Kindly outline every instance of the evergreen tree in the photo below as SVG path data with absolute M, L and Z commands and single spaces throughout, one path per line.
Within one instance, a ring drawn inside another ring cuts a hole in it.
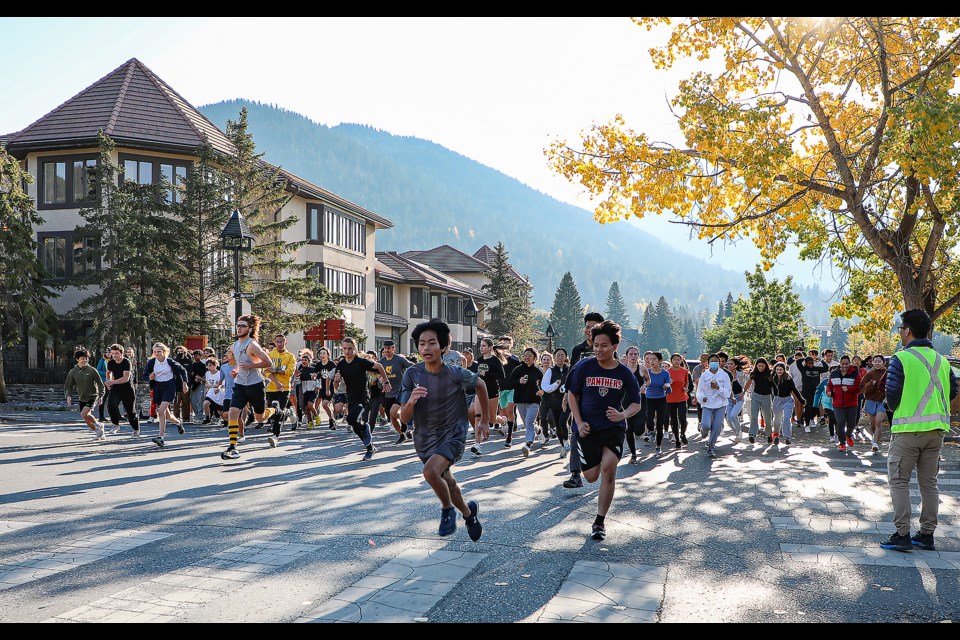
M 604 317 L 617 323 L 623 328 L 630 328 L 630 323 L 626 305 L 617 281 L 613 281 L 609 289 L 607 299 Z
M 742 298 L 734 304 L 732 316 L 725 321 L 724 329 L 727 333 L 727 340 L 723 347 L 728 351 L 746 354 L 752 358 L 763 356 L 769 359 L 777 353 L 792 348 L 797 338 L 797 318 L 802 315 L 804 308 L 792 285 L 792 277 L 788 276 L 782 283 L 775 279 L 767 281 L 761 268 L 757 266 L 754 271 L 745 273 L 750 293 L 749 298 Z
M 846 332 L 841 325 L 839 318 L 835 318 L 832 323 L 830 331 L 830 337 L 828 341 L 829 346 L 837 353 L 837 357 L 844 352 L 848 337 Z
M 580 296 L 571 273 L 567 271 L 563 276 L 557 289 L 549 317 L 549 321 L 555 331 L 554 346 L 566 348 L 568 354 L 572 353 L 572 348 L 581 341 L 583 330 L 583 308 Z
M 509 263 L 509 254 L 501 241 L 494 248 L 494 254 L 490 269 L 486 274 L 490 282 L 480 288 L 493 299 L 489 318 L 484 326 L 485 330 L 496 335 L 508 334 L 513 336 L 517 345 L 525 344 L 522 338 L 530 336 L 532 332 L 531 322 L 532 316 L 532 288 L 525 282 L 520 282 L 514 277 L 512 268 Z
M 726 318 L 724 301 L 720 301 L 718 304 L 718 309 L 716 314 L 714 318 L 714 326 L 718 326 L 722 324 Z
M 133 345 L 141 354 L 148 341 L 160 340 L 179 343 L 187 331 L 182 283 L 188 278 L 183 262 L 184 244 L 180 221 L 166 199 L 168 183 L 140 184 L 123 178 L 122 170 L 112 161 L 113 141 L 100 131 L 99 138 L 99 155 L 96 178 L 98 197 L 79 213 L 84 222 L 77 230 L 78 238 L 92 237 L 99 246 L 87 250 L 100 258 L 101 268 L 75 273 L 72 283 L 90 290 L 69 313 L 69 317 L 88 320 L 92 323 L 91 344 L 100 349 L 113 342 Z
M 283 217 L 281 209 L 293 196 L 286 191 L 287 183 L 280 169 L 263 161 L 248 130 L 247 110 L 243 107 L 237 121 L 228 120 L 225 133 L 237 150 L 236 154 L 223 157 L 223 170 L 229 178 L 231 206 L 240 209 L 255 237 L 253 251 L 244 254 L 244 269 L 240 287 L 255 294 L 251 304 L 252 311 L 265 319 L 261 334 L 302 330 L 316 324 L 319 319 L 342 317 L 342 311 L 336 304 L 357 296 L 332 295 L 327 288 L 319 283 L 317 275 L 310 275 L 309 268 L 317 265 L 304 265 L 296 260 L 295 254 L 307 241 L 286 242 L 281 237 L 282 232 L 299 222 L 296 216 Z
M 728 294 L 724 304 L 724 319 L 729 318 L 733 315 L 734 300 L 731 292 L 728 292 Z
M 0 147 L 0 261 L 3 265 L 3 276 L 0 280 L 0 403 L 8 402 L 4 374 L 4 350 L 15 346 L 26 338 L 25 331 L 44 345 L 49 335 L 57 337 L 56 316 L 48 302 L 58 295 L 42 281 L 46 274 L 37 259 L 37 244 L 33 227 L 42 224 L 43 220 L 36 212 L 33 201 L 23 188 L 23 184 L 33 182 L 32 177 L 17 160 Z
M 220 327 L 226 327 L 229 323 L 228 305 L 232 303 L 232 291 L 234 284 L 234 265 L 232 252 L 223 250 L 220 235 L 232 214 L 235 205 L 230 201 L 231 183 L 230 176 L 220 169 L 227 160 L 207 141 L 197 149 L 198 159 L 188 171 L 189 199 L 184 192 L 177 193 L 175 206 L 181 221 L 185 247 L 183 261 L 187 274 L 184 286 L 185 320 L 191 335 L 211 335 Z
M 661 296 L 649 317 L 645 314 L 643 331 L 647 348 L 656 351 L 666 350 L 670 353 L 675 352 L 677 348 L 677 335 L 674 317 L 664 296 Z

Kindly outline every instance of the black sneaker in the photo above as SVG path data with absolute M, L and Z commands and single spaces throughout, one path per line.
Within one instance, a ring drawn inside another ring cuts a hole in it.
M 749 441 L 751 444 L 755 443 L 755 437 L 752 435 L 749 436 Z
M 264 427 L 264 423 L 262 422 L 257 422 L 254 426 L 255 429 L 261 429 Z
M 152 442 L 160 448 L 163 448 L 164 444 L 164 442 L 163 438 L 158 436 L 152 439 Z
M 593 524 L 592 529 L 592 533 L 591 538 L 594 540 L 601 541 L 605 539 L 605 526 L 598 524 Z
M 687 445 L 688 443 L 687 437 L 683 434 L 680 435 L 680 440 L 683 445 Z
M 473 541 L 479 540 L 482 534 L 482 526 L 477 517 L 479 508 L 477 501 L 470 501 L 466 504 L 470 509 L 471 515 L 464 520 L 467 527 L 469 537 Z
M 448 536 L 452 534 L 456 531 L 456 523 L 457 513 L 455 507 L 452 506 L 448 508 L 442 509 L 440 525 L 437 533 L 441 536 Z
M 210 417 L 206 417 L 202 420 L 201 424 L 210 424 L 211 420 Z
M 579 473 L 573 473 L 570 478 L 562 483 L 563 488 L 582 488 L 583 484 L 582 478 Z
M 774 443 L 775 445 L 779 445 L 780 440 L 779 437 L 780 436 L 778 436 L 774 438 Z
M 912 545 L 924 550 L 935 551 L 935 546 L 933 536 L 933 534 L 924 534 L 919 532 L 910 538 Z
M 400 433 L 395 445 L 403 444 L 406 440 L 406 436 L 404 433 Z
M 894 550 L 902 552 L 908 552 L 912 550 L 913 546 L 911 538 L 906 535 L 901 536 L 899 533 L 895 532 L 887 539 L 889 540 L 880 543 L 880 547 L 886 549 Z
M 771 435 L 769 436 L 768 437 L 768 444 L 772 444 L 773 442 L 773 436 Z
M 470 451 L 475 457 L 479 457 L 482 455 L 482 451 L 480 446 L 478 445 L 475 445 L 471 446 Z
M 364 461 L 368 461 L 372 459 L 373 456 L 376 451 L 376 447 L 370 445 L 364 455 L 363 458 Z
M 224 460 L 229 460 L 236 459 L 240 457 L 240 455 L 235 446 L 230 445 L 225 451 L 221 453 L 221 458 Z

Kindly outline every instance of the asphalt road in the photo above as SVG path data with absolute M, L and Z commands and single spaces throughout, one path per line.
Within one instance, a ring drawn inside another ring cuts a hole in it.
M 479 460 L 467 456 L 454 468 L 466 498 L 479 501 L 484 533 L 478 542 L 469 541 L 463 522 L 448 539 L 437 536 L 440 506 L 425 481 L 411 444 L 395 445 L 392 430 L 376 429 L 377 456 L 365 463 L 358 440 L 348 429 L 285 432 L 278 448 L 270 448 L 262 431 L 249 430 L 240 461 L 225 463 L 218 458 L 226 440 L 226 429 L 189 424 L 185 436 L 169 429 L 163 451 L 149 443 L 157 425 L 144 425 L 144 439 L 129 439 L 129 429 L 98 444 L 73 412 L 13 412 L 0 421 L 0 622 L 80 621 L 265 622 L 325 621 L 483 623 L 571 621 L 738 622 L 936 622 L 960 619 L 960 448 L 944 445 L 937 551 L 902 554 L 877 547 L 892 529 L 883 455 L 873 456 L 864 444 L 845 454 L 827 446 L 825 433 L 799 434 L 790 446 L 734 444 L 725 435 L 712 461 L 695 435 L 685 449 L 656 456 L 645 443 L 638 465 L 622 460 L 604 542 L 588 537 L 596 510 L 597 484 L 571 491 L 559 485 L 568 476 L 555 441 L 524 459 L 517 446 L 507 450 L 495 435 Z

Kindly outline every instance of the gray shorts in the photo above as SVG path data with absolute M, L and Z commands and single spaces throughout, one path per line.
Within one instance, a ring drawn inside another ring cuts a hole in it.
M 414 429 L 414 444 L 418 456 L 424 464 L 434 455 L 439 455 L 449 460 L 451 465 L 459 461 L 464 454 L 466 442 L 466 430 L 453 428 L 441 434 L 422 433 L 419 429 Z

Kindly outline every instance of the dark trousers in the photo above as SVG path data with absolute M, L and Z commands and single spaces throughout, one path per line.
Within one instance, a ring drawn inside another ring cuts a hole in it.
M 102 422 L 105 420 L 104 413 L 106 406 L 111 394 L 111 389 L 107 388 L 98 409 L 99 413 L 99 421 Z
M 679 402 L 668 402 L 668 413 L 672 429 L 675 435 L 679 434 L 685 436 L 687 427 L 687 401 Z
M 366 416 L 366 420 L 369 425 L 372 432 L 376 425 L 380 407 L 383 400 L 383 395 L 371 398 L 368 407 L 368 411 Z
M 640 412 L 627 419 L 626 439 L 631 455 L 636 455 L 636 437 L 643 435 L 645 428 L 645 416 Z
M 569 424 L 571 425 L 570 432 L 571 455 L 569 457 L 569 464 L 571 473 L 579 474 L 581 471 L 581 464 L 579 455 L 577 454 L 578 448 L 579 437 L 575 421 L 569 419 Z M 562 414 L 561 420 L 563 424 L 567 424 L 570 416 L 569 409 Z
M 805 426 L 807 425 L 814 424 L 818 415 L 818 408 L 814 404 L 814 398 L 817 390 L 815 389 L 806 389 L 801 392 L 805 402 L 803 413 L 803 421 Z
M 122 403 L 128 421 L 134 431 L 139 430 L 139 417 L 138 413 L 135 409 L 135 394 L 132 388 L 128 385 L 122 385 L 109 390 L 107 397 L 108 411 L 112 424 L 116 425 L 120 425 L 120 418 L 119 405 Z
M 279 408 L 277 415 L 271 418 L 273 434 L 276 436 L 280 435 L 282 425 L 284 421 L 283 412 L 289 404 L 289 392 L 283 391 L 274 391 L 265 393 L 266 403 L 268 407 L 273 406 L 274 401 L 278 404 Z
M 370 441 L 370 426 L 366 423 L 368 412 L 368 404 L 365 402 L 356 402 L 350 401 L 346 420 L 356 434 L 366 446 Z
M 652 432 L 655 428 L 656 434 L 656 443 L 659 448 L 663 438 L 663 433 L 668 423 L 668 419 L 667 402 L 665 398 L 647 398 L 647 429 Z M 679 442 L 679 433 L 675 427 L 674 434 L 677 442 Z

